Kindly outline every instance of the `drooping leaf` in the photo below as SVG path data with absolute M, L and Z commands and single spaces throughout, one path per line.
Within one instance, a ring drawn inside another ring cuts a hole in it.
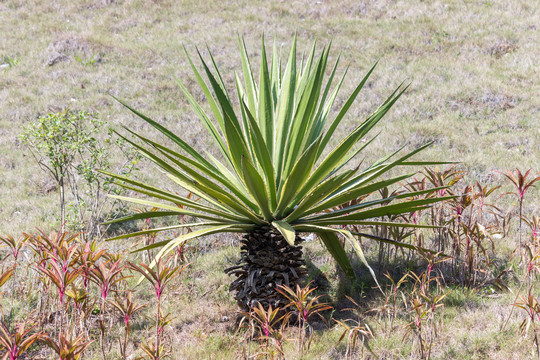
M 288 243 L 292 246 L 295 242 L 295 238 L 296 234 L 294 228 L 292 227 L 287 223 L 283 221 L 277 221 L 277 220 L 272 222 L 272 225 L 281 233 Z

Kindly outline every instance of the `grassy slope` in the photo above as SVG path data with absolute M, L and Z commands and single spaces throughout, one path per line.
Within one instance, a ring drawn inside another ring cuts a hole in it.
M 251 55 L 257 57 L 260 38 L 263 33 L 286 50 L 295 31 L 299 33 L 301 50 L 307 51 L 313 39 L 325 44 L 333 40 L 334 56 L 343 51 L 343 64 L 350 64 L 349 77 L 341 96 L 346 95 L 370 65 L 380 58 L 381 62 L 368 89 L 361 96 L 341 130 L 345 133 L 378 104 L 389 91 L 403 80 L 412 81 L 412 87 L 381 127 L 383 133 L 370 149 L 372 157 L 405 144 L 417 145 L 433 139 L 437 144 L 426 153 L 427 157 L 462 161 L 477 179 L 499 181 L 492 169 L 540 167 L 540 134 L 538 126 L 540 77 L 535 66 L 540 50 L 536 45 L 539 10 L 529 2 L 400 2 L 381 1 L 363 4 L 354 1 L 332 2 L 219 2 L 214 3 L 126 0 L 103 6 L 101 1 L 5 1 L 0 4 L 0 57 L 7 55 L 20 61 L 15 67 L 4 67 L 0 73 L 0 216 L 3 232 L 17 232 L 55 221 L 54 193 L 42 194 L 44 175 L 16 141 L 22 125 L 53 109 L 67 107 L 98 112 L 113 125 L 124 124 L 138 129 L 143 125 L 106 94 L 117 95 L 181 133 L 192 143 L 203 147 L 208 139 L 204 130 L 187 107 L 174 80 L 174 74 L 191 88 L 195 88 L 181 45 L 193 52 L 195 46 L 209 45 L 228 83 L 232 82 L 233 71 L 239 69 L 236 34 L 245 35 Z M 95 55 L 100 60 L 87 66 L 75 61 L 75 55 L 85 61 Z M 65 59 L 51 66 L 46 64 L 60 54 Z
M 433 139 L 437 143 L 425 153 L 428 158 L 461 160 L 474 178 L 487 182 L 499 182 L 501 177 L 491 171 L 509 168 L 540 168 L 540 131 L 538 127 L 540 82 L 537 66 L 540 50 L 537 44 L 540 16 L 538 2 L 386 1 L 363 3 L 353 1 L 207 2 L 183 1 L 117 1 L 110 5 L 95 1 L 4 1 L 0 3 L 0 65 L 5 54 L 19 60 L 17 66 L 0 68 L 0 233 L 17 233 L 37 227 L 52 228 L 57 221 L 55 192 L 43 194 L 45 176 L 22 150 L 17 138 L 22 125 L 49 111 L 66 107 L 98 112 L 113 125 L 124 124 L 139 130 L 142 124 L 109 97 L 108 92 L 120 97 L 184 135 L 185 140 L 204 148 L 208 138 L 183 99 L 173 77 L 173 73 L 191 88 L 195 88 L 182 48 L 183 44 L 192 52 L 207 42 L 228 83 L 232 83 L 233 70 L 239 69 L 236 34 L 245 35 L 251 55 L 257 57 L 260 37 L 263 33 L 288 49 L 292 33 L 298 32 L 302 50 L 306 51 L 314 38 L 325 44 L 333 39 L 334 55 L 343 51 L 343 64 L 350 64 L 349 79 L 344 88 L 344 97 L 370 65 L 380 58 L 381 62 L 368 89 L 362 94 L 341 131 L 345 133 L 383 99 L 384 95 L 403 80 L 412 81 L 412 86 L 380 128 L 383 132 L 366 155 L 372 157 L 405 144 L 418 145 Z M 234 306 L 224 287 L 228 280 L 221 272 L 233 250 L 226 248 L 202 255 L 194 265 L 197 276 L 190 277 L 173 302 L 180 310 L 173 336 L 178 358 L 230 358 L 238 348 L 229 349 L 231 335 L 221 316 L 231 316 Z M 531 342 L 516 336 L 518 318 L 512 323 L 508 334 L 497 333 L 497 329 L 513 298 L 510 294 L 496 300 L 462 295 L 467 299 L 458 305 L 445 308 L 445 326 L 435 352 L 438 359 L 486 358 L 492 355 L 500 359 L 529 357 Z M 371 344 L 375 352 L 388 358 L 401 357 L 395 348 L 401 345 L 402 331 L 392 336 L 381 336 Z M 325 331 L 314 342 L 313 358 L 334 357 L 330 350 L 339 336 L 335 331 Z M 76 56 L 87 61 L 94 55 L 100 59 L 93 64 L 84 65 L 74 60 Z M 209 293 L 197 288 L 197 283 L 211 284 Z M 63 54 L 64 60 L 49 67 L 48 62 Z

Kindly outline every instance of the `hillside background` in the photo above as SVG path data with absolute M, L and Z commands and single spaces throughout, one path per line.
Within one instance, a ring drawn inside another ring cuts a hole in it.
M 540 8 L 538 1 L 231 1 L 210 2 L 188 1 L 1 1 L 0 6 L 0 222 L 1 233 L 14 233 L 57 224 L 54 186 L 18 140 L 22 126 L 50 112 L 66 108 L 95 112 L 112 127 L 127 126 L 138 131 L 144 125 L 107 94 L 117 96 L 179 133 L 189 142 L 204 147 L 208 139 L 206 132 L 190 109 L 175 81 L 175 76 L 192 89 L 197 90 L 183 48 L 194 55 L 197 46 L 203 54 L 210 49 L 223 73 L 227 84 L 234 85 L 233 71 L 239 69 L 238 35 L 244 36 L 251 56 L 260 54 L 260 39 L 264 34 L 268 47 L 274 45 L 288 52 L 294 32 L 298 33 L 300 50 L 307 52 L 315 39 L 321 44 L 332 44 L 334 58 L 342 52 L 341 72 L 349 65 L 347 81 L 340 95 L 343 100 L 371 65 L 380 60 L 377 70 L 351 111 L 341 130 L 345 134 L 374 109 L 386 95 L 404 80 L 412 85 L 379 128 L 382 133 L 368 151 L 374 158 L 405 145 L 413 147 L 432 140 L 436 143 L 423 154 L 430 160 L 440 159 L 460 161 L 473 179 L 496 183 L 502 181 L 496 172 L 514 167 L 540 169 L 540 107 L 539 40 Z

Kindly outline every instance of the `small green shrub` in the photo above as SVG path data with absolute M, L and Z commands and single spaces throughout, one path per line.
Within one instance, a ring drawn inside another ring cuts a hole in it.
M 101 236 L 100 224 L 103 220 L 112 218 L 123 210 L 116 202 L 107 200 L 106 195 L 110 193 L 119 194 L 120 190 L 112 184 L 112 178 L 105 177 L 99 174 L 98 169 L 110 170 L 114 168 L 111 157 L 113 147 L 123 153 L 126 160 L 117 170 L 128 176 L 135 170 L 139 157 L 132 151 L 126 149 L 122 140 L 111 140 L 112 130 L 108 129 L 105 123 L 95 114 L 82 111 L 72 111 L 66 110 L 44 116 L 26 126 L 19 138 L 26 144 L 40 167 L 51 175 L 59 189 L 60 222 L 72 230 L 85 232 L 85 237 L 90 239 Z

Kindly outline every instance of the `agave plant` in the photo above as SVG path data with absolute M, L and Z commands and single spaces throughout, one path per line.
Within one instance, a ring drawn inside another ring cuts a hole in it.
M 411 157 L 430 145 L 425 145 L 404 154 L 398 150 L 363 168 L 350 166 L 350 161 L 363 151 L 373 139 L 366 140 L 368 133 L 390 109 L 407 88 L 401 85 L 391 93 L 383 104 L 345 136 L 335 147 L 329 148 L 346 114 L 376 66 L 371 68 L 334 116 L 331 111 L 346 75 L 336 76 L 339 57 L 325 81 L 330 45 L 317 54 L 315 43 L 305 61 L 298 65 L 295 37 L 284 70 L 275 46 L 269 66 L 263 39 L 258 84 L 254 74 L 244 41 L 239 39 L 243 81 L 236 75 L 237 102 L 233 100 L 211 54 L 209 63 L 198 53 L 207 82 L 186 51 L 189 62 L 208 104 L 206 110 L 180 81 L 180 87 L 221 153 L 220 157 L 200 152 L 165 127 L 119 100 L 126 107 L 169 139 L 172 145 L 166 146 L 125 128 L 134 138 L 124 138 L 155 164 L 178 186 L 200 198 L 197 202 L 170 191 L 117 174 L 106 173 L 126 188 L 147 196 L 143 198 L 115 196 L 120 199 L 157 210 L 147 211 L 118 219 L 113 222 L 164 217 L 180 218 L 185 214 L 197 220 L 188 224 L 172 221 L 173 225 L 120 235 L 110 239 L 120 239 L 190 226 L 194 231 L 144 247 L 140 250 L 161 247 L 157 259 L 184 242 L 202 236 L 225 232 L 243 233 L 241 259 L 239 265 L 228 270 L 237 279 L 230 285 L 241 308 L 248 310 L 261 303 L 264 308 L 281 306 L 287 303 L 275 289 L 279 284 L 295 288 L 304 273 L 300 233 L 315 233 L 346 274 L 354 278 L 355 273 L 340 237 L 355 250 L 362 262 L 368 266 L 355 233 L 345 229 L 349 225 L 421 226 L 413 224 L 376 221 L 379 216 L 407 213 L 421 209 L 447 198 L 442 196 L 411 200 L 429 190 L 404 193 L 389 198 L 377 199 L 367 197 L 354 205 L 338 207 L 355 199 L 361 198 L 404 180 L 413 174 L 380 178 L 397 166 L 441 164 L 437 162 L 410 161 Z

